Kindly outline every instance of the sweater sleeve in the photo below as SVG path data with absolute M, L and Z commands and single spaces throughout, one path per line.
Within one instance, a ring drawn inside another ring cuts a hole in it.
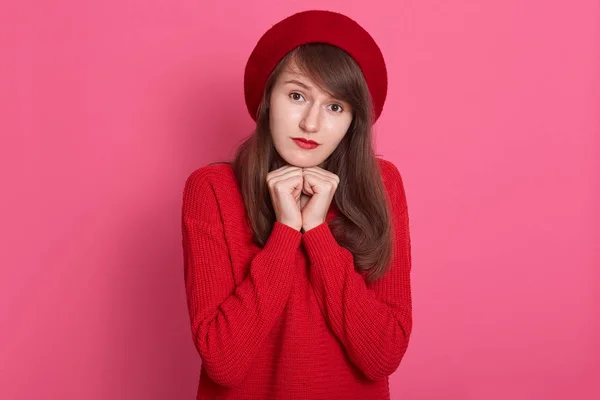
M 191 174 L 186 182 L 183 199 L 182 218 L 185 287 L 194 343 L 201 357 L 204 368 L 213 381 L 223 386 L 232 387 L 241 383 L 246 376 L 254 356 L 262 341 L 267 335 L 286 304 L 291 287 L 296 254 L 301 241 L 301 233 L 286 225 L 276 222 L 264 247 L 252 259 L 247 277 L 236 286 L 234 282 L 228 246 L 224 234 L 221 213 L 228 210 L 220 210 L 206 166 Z
M 333 331 L 344 346 L 350 359 L 369 379 L 379 380 L 393 373 L 399 365 L 407 348 L 412 327 L 412 308 L 410 278 L 411 262 L 411 250 L 408 214 L 405 195 L 401 177 L 397 168 L 389 161 L 389 166 L 383 172 L 390 181 L 392 218 L 394 237 L 393 251 L 394 255 L 388 270 L 384 276 L 374 282 L 367 284 L 361 274 L 355 270 L 352 253 L 338 244 L 325 222 L 304 233 L 302 239 L 311 264 L 310 276 L 314 291 L 321 309 Z

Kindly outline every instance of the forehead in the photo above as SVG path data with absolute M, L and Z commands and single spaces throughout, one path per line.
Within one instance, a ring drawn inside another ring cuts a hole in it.
M 311 90 L 317 92 L 321 92 L 327 95 L 333 96 L 333 94 L 323 86 L 323 84 L 319 82 L 305 71 L 299 68 L 292 58 L 288 63 L 281 71 L 277 80 L 277 85 L 283 85 L 291 81 L 296 81 L 291 83 L 292 84 L 298 84 L 298 82 L 307 86 Z
M 315 83 L 311 76 L 310 76 L 303 71 L 291 60 L 281 71 L 278 81 L 282 84 L 289 80 L 296 80 L 311 86 L 314 86 Z

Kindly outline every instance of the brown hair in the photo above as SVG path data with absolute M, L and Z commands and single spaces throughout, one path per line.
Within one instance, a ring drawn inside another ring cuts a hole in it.
M 268 107 L 271 91 L 281 71 L 293 60 L 301 71 L 309 76 L 324 90 L 349 103 L 353 112 L 353 120 L 345 136 L 323 165 L 325 169 L 339 176 L 340 182 L 333 199 L 339 214 L 328 224 L 338 243 L 352 253 L 356 270 L 364 275 L 368 281 L 373 281 L 384 275 L 390 263 L 393 249 L 392 242 L 391 211 L 387 202 L 378 162 L 373 148 L 372 135 L 373 106 L 366 82 L 359 67 L 352 57 L 338 47 L 319 43 L 312 43 L 298 47 L 286 55 L 272 72 L 266 84 L 262 101 L 257 112 L 257 123 L 255 131 L 241 143 L 237 150 L 232 165 L 239 184 L 246 209 L 248 222 L 254 232 L 253 241 L 262 248 L 269 236 L 276 219 L 265 178 L 269 172 L 286 164 L 274 147 L 270 133 Z

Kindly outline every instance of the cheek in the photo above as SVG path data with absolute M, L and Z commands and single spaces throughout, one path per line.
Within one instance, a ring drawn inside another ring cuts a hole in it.
M 330 137 L 335 138 L 339 141 L 344 137 L 352 121 L 352 117 L 350 114 L 348 117 L 332 116 L 331 118 L 327 118 L 323 126 Z
M 290 127 L 297 126 L 302 116 L 301 107 L 296 106 L 284 100 L 276 100 L 271 102 L 271 106 L 269 112 L 270 125 L 273 133 L 277 133 L 282 129 L 289 129 Z

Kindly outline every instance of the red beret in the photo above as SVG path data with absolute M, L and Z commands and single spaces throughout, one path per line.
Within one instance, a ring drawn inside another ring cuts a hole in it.
M 271 27 L 260 39 L 251 54 L 246 65 L 244 79 L 244 91 L 247 108 L 252 118 L 256 120 L 257 110 L 262 99 L 265 84 L 272 71 L 278 63 L 288 52 L 301 45 L 314 42 L 331 44 L 340 48 L 352 56 L 359 66 L 365 78 L 372 98 L 374 109 L 374 122 L 378 119 L 382 111 L 387 92 L 387 71 L 383 56 L 377 44 L 367 31 L 356 22 L 343 14 L 321 10 L 310 10 L 297 13 L 286 18 Z

